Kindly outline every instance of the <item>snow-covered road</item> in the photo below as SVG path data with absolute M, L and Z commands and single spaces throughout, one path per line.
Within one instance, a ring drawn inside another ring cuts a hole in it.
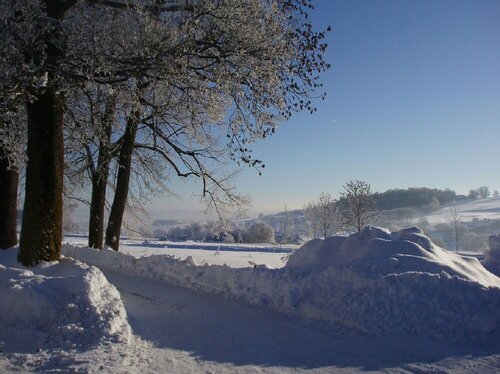
M 444 347 L 430 342 L 399 340 L 377 340 L 343 330 L 258 308 L 254 308 L 170 285 L 165 282 L 105 271 L 108 280 L 118 288 L 122 296 L 136 341 L 130 353 L 134 358 L 129 367 L 130 372 L 153 373 L 163 372 L 176 373 L 293 372 L 307 370 L 322 372 L 445 372 L 468 373 L 472 372 L 493 373 L 500 371 L 500 358 L 497 347 L 492 347 L 490 352 L 481 351 L 473 355 L 471 348 Z

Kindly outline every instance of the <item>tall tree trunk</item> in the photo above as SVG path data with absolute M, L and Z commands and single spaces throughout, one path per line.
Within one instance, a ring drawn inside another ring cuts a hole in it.
M 25 198 L 20 245 L 19 259 L 24 266 L 32 266 L 42 261 L 52 261 L 60 259 L 62 234 L 62 201 L 63 179 L 63 117 L 62 98 L 57 95 L 55 89 L 49 88 L 43 93 L 36 95 L 36 101 L 27 104 L 28 124 L 28 137 Z
M 28 127 L 28 137 L 25 198 L 18 259 L 24 266 L 33 266 L 42 261 L 50 261 L 59 260 L 61 251 L 62 229 L 62 203 L 64 148 L 63 137 L 63 112 L 64 98 L 55 85 L 54 73 L 65 54 L 64 38 L 60 38 L 60 29 L 56 26 L 55 30 L 47 35 L 45 40 L 41 40 L 45 46 L 46 59 L 41 55 L 26 55 L 27 59 L 39 63 L 42 69 L 46 69 L 47 79 L 45 87 L 36 89 L 33 93 L 34 101 L 27 103 Z M 50 0 L 44 0 L 47 16 L 55 20 L 54 25 L 60 25 L 58 21 L 62 20 L 66 11 L 75 5 L 76 1 Z
M 106 191 L 109 169 L 110 159 L 101 159 L 101 154 L 107 150 L 100 145 L 99 150 L 99 154 L 97 170 L 92 177 L 92 186 L 89 223 L 89 241 L 88 243 L 90 248 L 102 249 L 104 233 L 104 216 L 106 196 Z
M 106 232 L 106 244 L 117 252 L 119 247 L 119 240 L 124 213 L 128 194 L 131 169 L 132 157 L 137 129 L 137 115 L 133 115 L 128 120 L 125 132 L 123 138 L 118 162 L 119 166 L 118 174 L 116 182 L 116 187 Z
M 104 137 L 99 143 L 99 152 L 97 166 L 92 174 L 92 186 L 90 212 L 89 227 L 89 241 L 88 243 L 90 248 L 102 249 L 103 245 L 104 227 L 104 216 L 107 184 L 109 173 L 109 167 L 111 159 L 111 145 L 112 123 L 116 102 L 114 97 L 111 97 L 107 104 L 106 111 L 103 123 L 104 129 Z
M 4 148 L 0 146 L 0 249 L 5 249 L 17 245 L 17 199 L 19 175 L 17 170 L 13 169 L 9 169 L 9 164 L 7 152 Z

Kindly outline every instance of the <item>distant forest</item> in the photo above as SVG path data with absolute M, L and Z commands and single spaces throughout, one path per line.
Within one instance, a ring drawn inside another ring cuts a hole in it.
M 456 195 L 455 191 L 448 189 L 442 190 L 423 187 L 413 187 L 406 189 L 391 189 L 381 193 L 375 193 L 373 196 L 379 210 L 390 210 L 399 208 L 414 207 L 423 207 L 435 205 L 443 205 L 457 200 L 461 200 L 467 197 L 463 195 Z

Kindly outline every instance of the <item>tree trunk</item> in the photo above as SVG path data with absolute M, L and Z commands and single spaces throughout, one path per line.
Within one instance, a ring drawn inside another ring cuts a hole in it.
M 62 98 L 57 96 L 55 88 L 49 88 L 44 92 L 37 95 L 35 101 L 27 104 L 28 124 L 28 138 L 25 199 L 20 244 L 19 261 L 26 266 L 33 266 L 42 261 L 50 261 L 59 260 L 61 251 L 62 229 L 62 201 L 63 179 L 63 121 Z
M 2 147 L 0 147 L 0 227 L 0 249 L 6 249 L 15 246 L 17 242 L 17 199 L 19 174 L 17 170 L 9 169 L 9 163 L 6 150 Z
M 65 56 L 65 46 L 60 34 L 61 30 L 57 27 L 53 31 L 45 36 L 46 40 L 40 40 L 45 46 L 46 59 L 41 55 L 30 55 L 28 50 L 26 58 L 40 64 L 40 68 L 45 70 L 47 81 L 44 87 L 36 88 L 33 93 L 34 101 L 27 103 L 28 135 L 25 198 L 18 259 L 24 266 L 33 266 L 42 261 L 52 261 L 59 260 L 61 251 L 62 229 L 62 203 L 64 148 L 63 137 L 63 114 L 64 98 L 55 85 L 54 73 L 57 69 L 60 61 Z M 53 24 L 59 25 L 66 11 L 75 5 L 76 1 L 44 0 L 48 17 L 58 21 Z
M 112 205 L 106 232 L 106 244 L 114 250 L 118 252 L 119 244 L 119 240 L 124 213 L 128 194 L 131 169 L 132 156 L 137 129 L 137 123 L 136 116 L 132 116 L 128 121 L 122 143 L 118 162 L 119 164 L 118 176 L 117 176 L 115 193 Z
M 99 143 L 99 152 L 97 166 L 92 175 L 92 187 L 89 226 L 89 248 L 102 249 L 103 245 L 104 227 L 104 216 L 106 197 L 106 191 L 109 172 L 109 167 L 111 159 L 110 146 L 112 131 L 112 123 L 115 107 L 115 100 L 112 96 L 108 101 L 103 125 L 104 127 L 104 137 Z
M 104 216 L 107 181 L 109 173 L 109 160 L 101 160 L 101 153 L 106 151 L 100 147 L 99 155 L 98 168 L 99 171 L 92 176 L 92 189 L 89 224 L 89 241 L 88 243 L 90 248 L 102 249 L 104 232 Z

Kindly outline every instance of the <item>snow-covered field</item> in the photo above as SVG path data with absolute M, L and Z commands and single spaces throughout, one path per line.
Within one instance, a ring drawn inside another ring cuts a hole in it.
M 491 197 L 484 199 L 480 199 L 461 201 L 457 202 L 455 206 L 458 214 L 461 221 L 465 222 L 469 222 L 475 219 L 500 219 L 500 197 Z M 442 223 L 450 223 L 450 211 L 451 207 L 444 207 L 437 212 L 433 214 L 425 216 L 431 224 Z
M 311 241 L 293 254 L 286 265 L 278 269 L 248 268 L 237 255 L 245 252 L 220 250 L 218 256 L 208 249 L 172 249 L 154 248 L 155 243 L 129 246 L 128 252 L 97 251 L 69 244 L 64 247 L 65 259 L 59 263 L 43 264 L 27 271 L 15 262 L 16 248 L 0 252 L 0 372 L 69 372 L 154 373 L 311 372 L 496 373 L 500 371 L 500 279 L 484 269 L 477 259 L 458 256 L 433 245 L 417 228 L 392 233 L 376 228 L 367 228 L 358 234 Z M 234 267 L 216 265 L 202 256 L 224 257 L 227 264 L 234 260 Z M 249 253 L 271 255 L 280 259 L 285 253 L 269 253 L 266 245 Z M 200 251 L 199 260 L 183 256 L 179 251 Z
M 284 246 L 265 244 L 236 244 L 214 243 L 204 243 L 191 241 L 181 242 L 128 240 L 121 240 L 120 252 L 133 256 L 137 258 L 154 255 L 170 255 L 182 260 L 184 260 L 190 255 L 198 265 L 210 264 L 213 265 L 227 265 L 234 268 L 253 267 L 253 264 L 265 264 L 273 268 L 279 268 L 284 266 L 288 257 L 292 252 L 297 250 L 301 246 L 295 245 L 288 245 Z M 67 236 L 64 240 L 65 243 L 69 243 L 77 246 L 86 246 L 87 242 L 86 238 Z

